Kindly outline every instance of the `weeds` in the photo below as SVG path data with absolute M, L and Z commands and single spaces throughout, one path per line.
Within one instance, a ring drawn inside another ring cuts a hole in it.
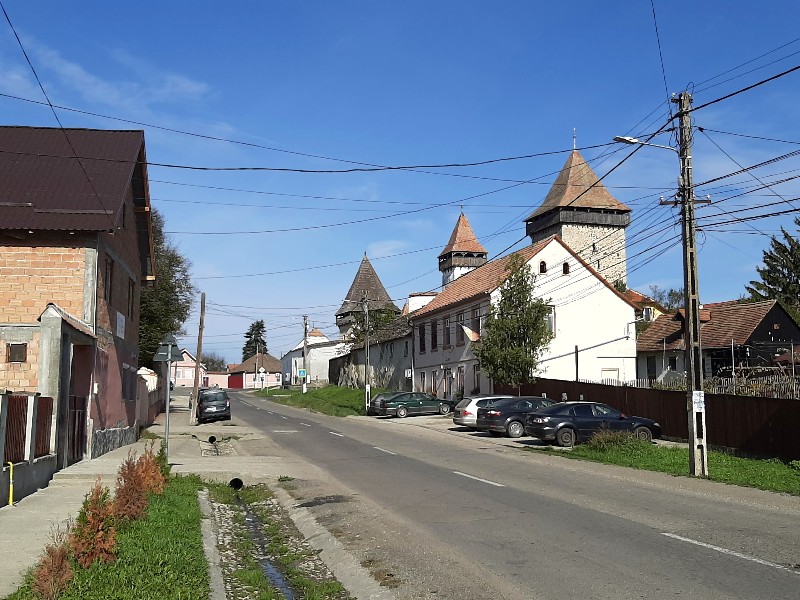
M 67 520 L 63 529 L 59 526 L 54 527 L 50 532 L 51 543 L 46 546 L 32 573 L 32 589 L 39 597 L 45 600 L 56 600 L 67 588 L 75 575 L 70 559 L 69 532 L 73 524 Z

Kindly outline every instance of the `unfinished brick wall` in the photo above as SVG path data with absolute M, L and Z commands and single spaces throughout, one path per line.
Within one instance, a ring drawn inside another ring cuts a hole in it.
M 23 392 L 34 393 L 38 391 L 39 381 L 38 377 L 40 348 L 38 329 L 31 329 L 31 336 L 16 334 L 12 335 L 0 328 L 0 389 L 9 389 L 15 392 Z M 27 357 L 25 362 L 9 362 L 8 349 L 8 344 L 16 344 L 23 343 L 27 344 Z

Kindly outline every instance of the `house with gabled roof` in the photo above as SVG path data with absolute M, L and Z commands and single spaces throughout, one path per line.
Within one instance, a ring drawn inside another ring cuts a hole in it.
M 535 294 L 550 306 L 548 326 L 555 335 L 540 361 L 541 376 L 558 379 L 623 380 L 633 378 L 635 370 L 634 306 L 602 276 L 557 236 L 550 236 L 516 252 L 530 267 L 535 277 Z M 491 393 L 494 385 L 481 371 L 471 345 L 485 335 L 485 320 L 491 306 L 499 300 L 501 287 L 508 274 L 506 268 L 511 255 L 486 262 L 485 253 L 476 266 L 452 280 L 423 306 L 410 313 L 414 354 L 414 388 L 448 399 L 459 394 Z M 443 274 L 455 262 L 456 256 L 446 256 L 458 251 L 458 246 L 448 244 L 438 260 Z M 462 214 L 455 229 L 465 228 L 466 219 Z M 465 236 L 455 231 L 451 240 Z
M 252 389 L 281 386 L 282 381 L 282 365 L 280 360 L 267 353 L 259 352 L 238 365 L 229 366 L 227 387 L 234 389 Z
M 704 377 L 719 375 L 730 376 L 732 367 L 738 370 L 758 368 L 767 369 L 773 366 L 775 356 L 788 351 L 794 341 L 800 340 L 800 326 L 775 299 L 757 302 L 731 301 L 703 305 L 699 312 L 700 324 L 700 337 Z M 666 371 L 685 372 L 684 355 L 685 351 L 684 338 L 685 315 L 683 309 L 671 313 L 660 315 L 637 339 L 637 364 L 638 378 L 654 380 Z
M 198 383 L 200 387 L 204 387 L 208 385 L 208 373 L 205 364 L 201 362 L 198 364 L 196 356 L 184 347 L 180 352 L 180 358 L 170 364 L 172 382 L 177 387 L 188 387 L 193 388 L 195 380 L 195 373 L 199 369 Z
M 383 311 L 398 315 L 401 311 L 393 302 L 365 253 L 356 274 L 341 306 L 335 314 L 336 324 L 339 329 L 342 341 L 348 339 L 358 319 L 357 315 L 363 315 L 365 301 L 369 311 Z
M 306 369 L 306 383 L 327 384 L 329 380 L 329 364 L 331 359 L 345 354 L 348 350 L 349 344 L 341 340 L 330 340 L 320 329 L 314 328 L 304 338 L 299 340 L 293 348 L 282 356 L 280 360 L 283 373 L 283 383 L 287 385 L 299 384 L 303 383 L 300 373 L 302 369 Z
M 137 439 L 142 410 L 137 399 L 139 356 L 139 298 L 142 287 L 155 280 L 153 243 L 144 132 L 30 127 L 0 127 L 0 364 L 0 388 L 52 397 L 55 401 L 52 429 L 58 469 L 82 458 L 86 452 L 93 457 Z

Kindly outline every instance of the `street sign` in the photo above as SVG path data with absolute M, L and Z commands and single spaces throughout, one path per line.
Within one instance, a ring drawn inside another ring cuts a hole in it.
M 305 369 L 299 369 L 298 372 L 298 377 L 303 378 L 305 378 L 307 375 L 307 370 Z
M 266 371 L 267 370 L 263 367 L 262 367 L 260 368 L 259 369 L 259 373 L 264 374 Z

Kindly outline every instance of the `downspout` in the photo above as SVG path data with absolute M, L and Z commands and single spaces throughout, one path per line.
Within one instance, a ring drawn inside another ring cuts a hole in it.
M 411 368 L 412 392 L 416 391 L 415 363 L 415 352 L 414 327 L 413 323 L 411 319 L 408 320 L 411 330 Z
M 96 401 L 96 394 L 95 389 L 97 386 L 96 378 L 96 373 L 98 349 L 98 343 L 99 339 L 97 333 L 98 314 L 99 304 L 98 296 L 100 272 L 99 266 L 100 236 L 100 232 L 98 232 L 96 238 L 96 245 L 95 276 L 93 300 L 93 308 L 92 331 L 94 335 L 92 371 L 90 381 L 89 397 Z M 87 408 L 85 417 L 86 421 L 85 431 L 87 432 L 85 451 L 91 458 L 92 440 L 92 436 L 88 434 L 92 431 L 89 426 L 91 422 L 90 402 L 87 402 Z

